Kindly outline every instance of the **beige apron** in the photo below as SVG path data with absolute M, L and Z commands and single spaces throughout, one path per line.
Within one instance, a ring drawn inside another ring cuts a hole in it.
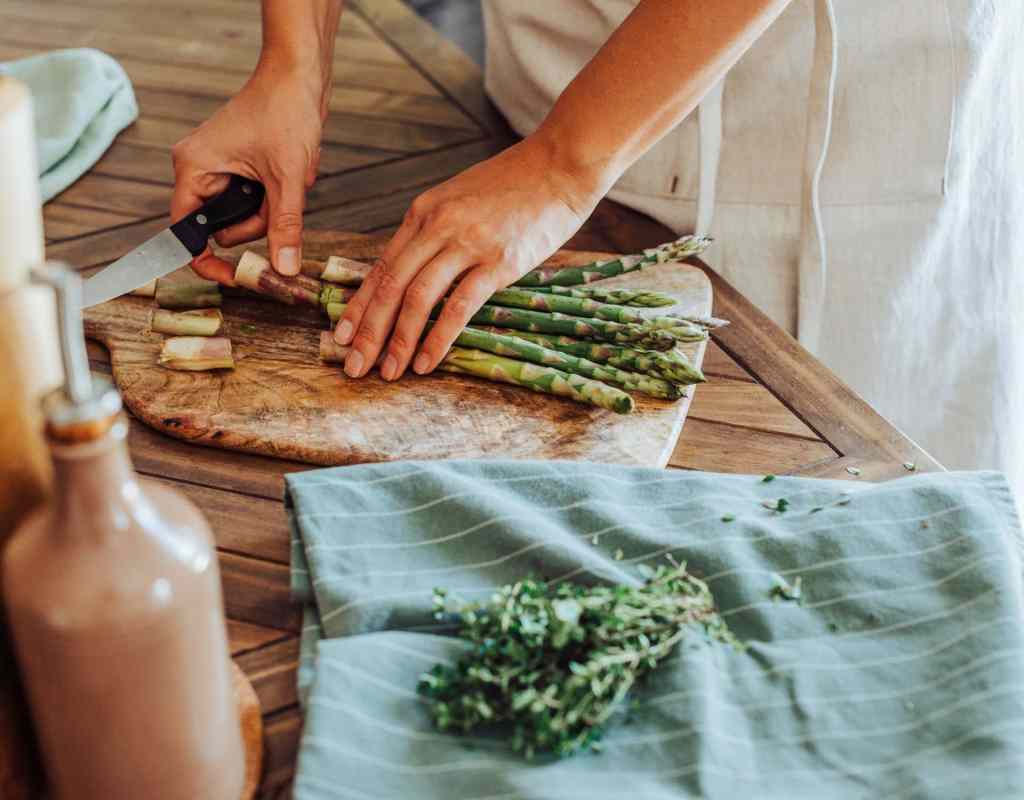
M 1024 47 L 1024 2 L 1015 0 L 795 0 L 699 109 L 627 171 L 610 196 L 656 218 L 677 231 L 709 231 L 718 241 L 707 258 L 714 267 L 894 422 L 949 467 L 1001 467 L 1024 490 Z M 516 129 L 525 135 L 536 128 L 561 91 L 635 6 L 635 0 L 485 0 L 488 91 Z

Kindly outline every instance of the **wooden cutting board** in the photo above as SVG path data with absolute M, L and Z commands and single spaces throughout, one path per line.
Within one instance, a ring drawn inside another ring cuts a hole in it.
M 162 336 L 147 331 L 152 302 L 149 298 L 123 297 L 86 310 L 86 335 L 109 348 L 114 379 L 130 412 L 155 429 L 195 443 L 326 465 L 413 459 L 483 458 L 564 459 L 663 467 L 672 452 L 693 394 L 673 403 L 636 395 L 636 412 L 625 416 L 511 386 L 455 375 L 411 375 L 389 385 L 374 374 L 360 380 L 347 379 L 339 367 L 318 361 L 318 337 L 327 320 L 316 312 L 245 297 L 224 297 L 225 334 L 232 338 L 236 370 L 205 373 L 174 372 L 155 364 Z M 649 311 L 711 314 L 711 284 L 699 269 L 685 265 L 662 264 L 609 280 L 608 285 L 653 287 L 679 298 L 678 306 Z M 357 234 L 311 231 L 306 233 L 304 257 L 318 260 L 334 253 L 365 261 L 374 259 L 386 240 Z M 577 264 L 610 257 L 606 254 L 562 251 L 548 263 Z M 685 346 L 684 351 L 698 366 L 703 359 L 704 343 Z

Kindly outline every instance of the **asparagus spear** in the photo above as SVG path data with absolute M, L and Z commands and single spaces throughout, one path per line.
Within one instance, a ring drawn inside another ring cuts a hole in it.
M 563 286 L 554 285 L 533 287 L 532 291 L 556 294 L 584 299 L 589 299 L 604 303 L 641 307 L 653 307 L 670 306 L 677 303 L 676 298 L 664 293 L 650 290 L 638 289 L 602 287 L 598 285 L 578 286 Z
M 302 266 L 302 273 L 306 275 L 336 284 L 349 287 L 359 286 L 372 268 L 372 265 L 339 256 L 330 256 L 326 263 L 304 260 Z
M 471 319 L 472 325 L 497 325 L 524 330 L 576 336 L 620 343 L 632 343 L 644 348 L 655 350 L 669 350 L 674 346 L 675 340 L 672 332 L 655 330 L 637 325 L 627 325 L 601 320 L 588 320 L 556 313 L 546 313 L 498 306 L 484 305 Z M 330 303 L 325 307 L 332 322 L 337 322 L 344 311 L 345 303 Z M 436 318 L 441 306 L 437 306 L 432 314 L 432 318 Z
M 150 322 L 150 327 L 153 332 L 176 336 L 215 336 L 221 329 L 223 322 L 223 317 L 219 309 L 200 309 L 177 312 L 159 308 L 152 311 Z
M 237 284 L 290 305 L 298 304 L 316 307 L 320 306 L 320 294 L 323 287 L 322 281 L 301 273 L 292 277 L 282 276 L 274 270 L 269 260 L 251 251 L 246 251 L 237 264 L 234 278 Z
M 230 340 L 222 337 L 213 337 L 180 336 L 167 339 L 163 342 L 158 359 L 158 363 L 168 369 L 190 371 L 203 371 L 217 369 L 233 369 L 235 365 L 233 360 Z
M 528 273 L 517 281 L 515 285 L 525 287 L 546 286 L 550 285 L 571 286 L 584 284 L 636 270 L 647 264 L 681 260 L 700 254 L 713 242 L 709 237 L 685 236 L 677 240 L 645 251 L 642 255 L 631 255 L 605 262 L 594 262 L 576 267 L 540 267 Z
M 156 289 L 156 285 L 157 281 L 155 279 L 129 293 L 134 296 L 150 297 L 154 297 Z
M 548 348 L 587 359 L 594 362 L 608 364 L 630 372 L 645 374 L 679 384 L 690 384 L 706 382 L 701 371 L 690 363 L 684 354 L 677 350 L 662 352 L 645 351 L 609 344 L 583 341 L 569 337 L 519 331 L 492 327 L 485 330 L 530 341 Z
M 472 375 L 489 380 L 503 382 L 525 387 L 538 392 L 568 397 L 577 401 L 594 405 L 620 413 L 630 413 L 635 407 L 632 398 L 624 392 L 600 382 L 550 367 L 512 359 L 474 349 L 454 347 L 438 366 L 438 370 L 447 372 Z M 323 331 L 320 337 L 319 352 L 321 360 L 330 363 L 340 363 L 344 361 L 352 347 L 338 345 L 329 331 Z
M 549 366 L 542 366 L 472 349 L 453 347 L 438 368 L 447 371 L 473 375 L 494 381 L 503 382 L 527 388 L 537 392 L 562 396 L 623 414 L 632 412 L 635 406 L 632 397 L 624 391 L 595 380 L 564 372 Z
M 588 299 L 537 292 L 515 288 L 511 288 L 494 293 L 489 302 L 496 305 L 565 314 L 587 318 L 600 319 L 625 324 L 634 324 L 670 332 L 677 340 L 686 342 L 707 339 L 707 334 L 705 330 L 679 317 L 671 316 L 646 317 L 637 311 L 621 305 L 607 304 Z
M 720 318 L 691 315 L 673 314 L 669 314 L 668 316 L 677 318 L 682 320 L 702 327 L 708 329 L 715 329 L 730 325 L 729 321 Z
M 217 282 L 203 280 L 187 281 L 167 280 L 161 279 L 156 282 L 154 298 L 157 305 L 162 308 L 173 309 L 197 309 L 215 307 L 220 307 L 222 299 Z

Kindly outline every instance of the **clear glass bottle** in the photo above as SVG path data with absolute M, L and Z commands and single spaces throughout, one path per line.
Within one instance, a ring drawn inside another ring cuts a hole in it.
M 47 438 L 54 469 L 54 500 L 27 518 L 13 534 L 3 558 L 3 589 L 16 649 L 53 800 L 112 800 L 120 798 L 155 800 L 237 800 L 243 789 L 244 755 L 234 697 L 216 553 L 209 527 L 192 502 L 166 487 L 139 481 L 132 468 L 125 441 L 127 430 L 118 393 L 105 379 L 91 378 L 64 358 L 69 385 L 47 396 L 43 405 Z

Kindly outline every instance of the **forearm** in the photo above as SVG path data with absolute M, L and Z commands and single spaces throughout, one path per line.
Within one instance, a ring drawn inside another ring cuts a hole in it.
M 626 169 L 690 113 L 786 7 L 791 0 L 643 0 L 566 89 L 533 138 L 551 150 L 554 159 L 592 194 L 603 195 Z
M 263 40 L 259 69 L 299 71 L 319 81 L 326 96 L 331 86 L 335 37 L 345 0 L 262 0 Z

